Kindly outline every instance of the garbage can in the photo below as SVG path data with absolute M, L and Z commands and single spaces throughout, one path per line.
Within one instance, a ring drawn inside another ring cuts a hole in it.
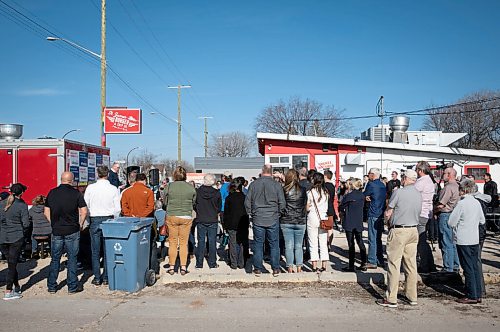
M 150 237 L 153 218 L 120 217 L 102 222 L 101 227 L 105 244 L 105 258 L 110 290 L 121 290 L 131 292 L 135 292 L 144 288 L 148 280 L 155 277 L 154 272 L 149 269 L 150 255 Z

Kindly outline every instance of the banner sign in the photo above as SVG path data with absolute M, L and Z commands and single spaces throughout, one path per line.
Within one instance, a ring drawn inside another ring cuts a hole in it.
M 109 108 L 105 108 L 104 113 L 105 114 L 104 121 L 104 133 L 109 134 L 140 134 L 142 131 L 142 126 L 141 109 L 131 109 Z

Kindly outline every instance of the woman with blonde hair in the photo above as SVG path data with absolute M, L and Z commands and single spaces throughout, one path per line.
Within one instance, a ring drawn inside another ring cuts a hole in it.
M 178 255 L 180 260 L 180 274 L 184 275 L 188 272 L 186 267 L 187 263 L 188 249 L 188 243 L 192 222 L 193 209 L 196 201 L 196 190 L 192 185 L 186 182 L 186 171 L 183 167 L 179 166 L 174 170 L 173 177 L 174 181 L 170 183 L 166 189 L 166 208 L 167 214 L 165 220 L 169 230 L 169 269 L 166 271 L 172 276 L 175 272 L 175 266 Z
M 27 187 L 20 183 L 15 183 L 10 188 L 10 194 L 8 198 L 0 202 L 0 249 L 7 259 L 8 269 L 6 281 L 6 290 L 3 299 L 8 300 L 18 299 L 22 297 L 21 290 L 18 279 L 17 264 L 24 242 L 24 235 L 29 226 L 28 207 L 21 197 Z
M 346 272 L 355 272 L 355 240 L 360 250 L 361 262 L 359 269 L 365 271 L 366 259 L 367 261 L 366 249 L 362 239 L 363 223 L 363 210 L 365 199 L 362 192 L 363 186 L 363 181 L 357 178 L 348 180 L 349 191 L 343 198 L 339 209 L 344 216 L 343 227 L 345 231 L 349 249 L 349 266 L 341 269 Z
M 315 173 L 312 177 L 312 188 L 307 193 L 307 208 L 308 212 L 307 219 L 307 228 L 312 268 L 314 272 L 321 272 L 326 271 L 329 260 L 328 241 L 328 231 L 320 227 L 321 221 L 327 219 L 329 194 L 325 187 L 324 175 L 320 173 Z M 321 268 L 318 268 L 318 261 L 321 262 Z

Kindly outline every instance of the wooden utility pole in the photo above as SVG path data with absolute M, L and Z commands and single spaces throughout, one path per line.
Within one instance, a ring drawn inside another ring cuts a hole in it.
M 203 117 L 199 117 L 199 119 L 203 119 L 204 121 L 204 155 L 206 159 L 208 155 L 208 133 L 207 120 L 209 119 L 213 119 L 213 117 L 205 116 L 201 116 Z
M 178 94 L 177 92 L 178 98 L 178 116 L 177 120 L 178 130 L 178 166 L 182 165 L 181 164 L 182 159 L 181 150 L 182 150 L 181 146 L 181 136 L 182 132 L 181 125 L 181 89 L 186 88 L 191 88 L 191 85 L 179 85 L 177 86 L 170 86 L 167 88 L 172 89 L 178 89 Z
M 106 146 L 106 135 L 104 132 L 104 125 L 105 115 L 104 111 L 106 106 L 106 0 L 102 0 L 101 13 L 101 59 L 101 119 L 100 123 L 101 129 L 101 146 Z

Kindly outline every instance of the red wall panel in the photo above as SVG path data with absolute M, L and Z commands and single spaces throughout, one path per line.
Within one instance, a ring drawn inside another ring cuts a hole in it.
M 43 149 L 22 149 L 18 150 L 17 166 L 18 172 L 18 181 L 29 187 L 23 197 L 26 203 L 30 205 L 33 198 L 40 194 L 46 196 L 51 189 L 57 186 L 57 156 L 50 157 L 49 155 L 58 153 L 56 148 L 47 148 Z
M 8 191 L 9 188 L 13 181 L 13 154 L 12 149 L 1 149 L 0 152 L 0 192 L 4 191 Z

